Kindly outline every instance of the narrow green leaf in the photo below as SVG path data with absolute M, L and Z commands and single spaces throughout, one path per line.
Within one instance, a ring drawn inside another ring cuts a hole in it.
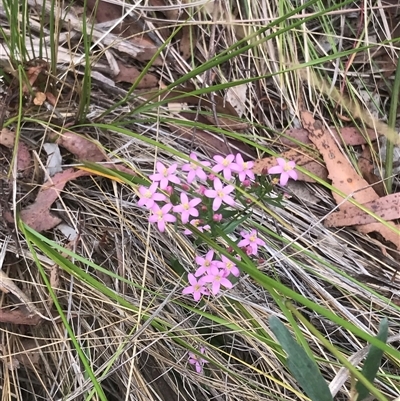
M 381 363 L 381 360 L 383 355 L 383 351 L 377 347 L 372 344 L 366 358 L 362 371 L 363 376 L 371 383 L 373 383 Z M 388 322 L 386 317 L 380 323 L 379 332 L 376 338 L 386 343 L 388 335 Z M 361 401 L 366 398 L 369 394 L 368 389 L 359 381 L 356 385 L 356 390 L 358 394 L 357 400 Z
M 269 319 L 270 328 L 285 351 L 288 355 L 287 361 L 288 367 L 290 371 L 311 400 L 316 401 L 333 401 L 328 385 L 320 372 L 315 361 L 311 359 L 305 351 L 292 337 L 289 331 L 277 317 L 273 316 Z

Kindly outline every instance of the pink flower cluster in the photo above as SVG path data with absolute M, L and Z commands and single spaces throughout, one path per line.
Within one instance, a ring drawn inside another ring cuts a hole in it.
M 161 232 L 165 231 L 166 223 L 173 223 L 177 221 L 177 215 L 179 215 L 182 223 L 185 224 L 190 223 L 197 226 L 199 230 L 208 228 L 199 226 L 199 220 L 194 218 L 199 217 L 199 212 L 197 206 L 202 202 L 202 198 L 196 197 L 190 199 L 187 193 L 181 191 L 179 204 L 172 204 L 170 198 L 166 194 L 171 195 L 173 191 L 171 184 L 181 185 L 181 180 L 178 176 L 178 164 L 176 163 L 168 167 L 157 161 L 156 166 L 157 173 L 148 176 L 152 182 L 150 187 L 141 186 L 139 189 L 140 198 L 137 205 L 147 207 L 151 211 L 151 215 L 149 221 L 156 224 Z M 197 193 L 213 200 L 211 205 L 214 212 L 218 211 L 223 204 L 233 207 L 235 203 L 233 195 L 234 190 L 234 186 L 229 184 L 225 186 L 219 178 L 205 172 L 203 167 L 209 167 L 212 163 L 205 161 L 199 161 L 195 153 L 191 153 L 190 156 L 192 162 L 185 164 L 181 167 L 182 172 L 187 173 L 186 179 L 187 183 L 182 185 L 182 189 L 189 189 L 190 185 L 199 180 L 205 182 L 209 181 L 213 185 L 212 189 L 201 186 Z M 216 164 L 210 169 L 215 173 L 221 173 L 229 181 L 236 173 L 240 182 L 245 181 L 247 176 L 250 179 L 254 179 L 254 174 L 251 170 L 254 164 L 252 161 L 244 162 L 243 157 L 239 154 L 235 155 L 231 154 L 225 157 L 219 156 L 214 157 Z M 161 207 L 158 202 L 164 203 Z M 216 214 L 216 220 L 220 215 Z M 161 193 L 159 189 L 166 192 Z
M 191 162 L 183 165 L 179 168 L 177 162 L 168 167 L 160 162 L 156 162 L 156 172 L 149 176 L 151 183 L 149 187 L 143 186 L 139 188 L 140 198 L 137 205 L 147 208 L 151 212 L 148 220 L 156 225 L 161 232 L 165 231 L 167 224 L 179 221 L 183 224 L 189 224 L 201 232 L 210 231 L 213 226 L 223 221 L 223 211 L 228 207 L 235 207 L 235 187 L 232 180 L 236 180 L 236 184 L 246 189 L 253 185 L 255 177 L 252 170 L 254 163 L 250 161 L 244 162 L 242 155 L 214 156 L 214 165 L 206 161 L 199 161 L 195 153 L 190 153 Z M 196 302 L 200 300 L 202 295 L 217 295 L 222 288 L 230 289 L 233 285 L 229 277 L 238 277 L 241 273 L 233 261 L 223 255 L 215 255 L 212 249 L 204 256 L 196 256 L 196 262 L 198 266 L 195 272 L 188 275 L 189 285 L 183 289 L 183 295 L 191 294 Z M 249 232 L 241 231 L 241 239 L 237 244 L 248 256 L 257 256 L 258 248 L 264 246 L 265 242 L 258 237 L 258 232 L 254 229 Z M 294 162 L 287 162 L 283 159 L 277 158 L 278 166 L 270 168 L 269 173 L 274 174 L 281 174 L 281 185 L 285 185 L 289 178 L 297 179 L 297 175 L 294 169 Z M 187 236 L 193 234 L 189 225 L 184 232 Z M 215 174 L 221 174 L 228 183 L 224 183 Z M 182 171 L 186 177 L 184 183 L 178 175 L 182 176 Z M 181 191 L 175 192 L 176 186 Z M 236 258 L 241 260 L 237 254 Z

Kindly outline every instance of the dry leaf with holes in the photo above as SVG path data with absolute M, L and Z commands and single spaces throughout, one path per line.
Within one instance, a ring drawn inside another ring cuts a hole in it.
M 374 223 L 377 221 L 374 217 L 353 205 L 349 205 L 344 210 L 330 214 L 324 221 L 325 226 L 330 227 L 338 227 Z M 400 193 L 395 193 L 380 198 L 374 201 L 362 205 L 371 211 L 376 215 L 386 221 L 396 220 L 400 218 Z

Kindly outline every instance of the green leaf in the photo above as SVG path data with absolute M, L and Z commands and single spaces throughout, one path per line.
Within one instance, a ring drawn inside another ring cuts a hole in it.
M 269 320 L 270 328 L 278 340 L 284 350 L 288 355 L 287 362 L 288 368 L 310 399 L 314 401 L 333 401 L 328 385 L 320 372 L 318 366 L 315 361 L 311 359 L 305 351 L 292 337 L 289 331 L 277 317 L 273 316 Z
M 373 383 L 381 363 L 381 360 L 383 355 L 383 351 L 377 347 L 372 344 L 367 355 L 362 371 L 363 376 L 371 383 Z M 386 317 L 380 323 L 379 332 L 376 338 L 386 343 L 388 335 L 388 322 Z M 361 401 L 366 398 L 369 394 L 368 389 L 359 381 L 356 385 L 356 390 L 358 394 L 357 400 Z

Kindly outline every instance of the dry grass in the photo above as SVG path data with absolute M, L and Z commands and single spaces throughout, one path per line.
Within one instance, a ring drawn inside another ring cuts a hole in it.
M 273 298 L 258 284 L 243 274 L 234 289 L 191 310 L 186 306 L 195 306 L 181 295 L 180 274 L 171 262 L 177 260 L 186 272 L 193 271 L 195 248 L 188 237 L 173 229 L 161 234 L 148 224 L 146 214 L 136 206 L 137 196 L 133 188 L 102 177 L 80 177 L 69 183 L 54 208 L 67 224 L 79 231 L 79 240 L 70 243 L 56 228 L 45 235 L 81 257 L 63 256 L 134 306 L 130 308 L 67 271 L 58 268 L 53 258 L 36 247 L 37 256 L 51 279 L 56 296 L 83 352 L 109 400 L 297 400 L 306 398 L 289 372 L 283 368 L 279 353 L 266 339 L 272 335 L 266 320 L 271 316 L 285 317 Z M 375 334 L 382 316 L 389 318 L 392 345 L 397 349 L 400 323 L 396 252 L 388 249 L 388 256 L 382 256 L 379 241 L 350 229 L 337 230 L 324 228 L 322 220 L 335 206 L 329 192 L 320 185 L 300 183 L 306 195 L 299 195 L 297 186 L 289 187 L 284 209 L 270 207 L 278 220 L 256 208 L 249 225 L 260 224 L 270 231 L 259 268 L 264 273 L 368 333 Z M 0 230 L 4 258 L 2 269 L 48 318 L 33 326 L 5 323 L 0 324 L 1 347 L 0 390 L 3 400 L 91 400 L 93 384 L 83 366 L 68 332 L 59 317 L 26 238 L 3 221 Z M 129 61 L 142 70 L 147 63 L 134 61 L 135 46 L 125 43 L 124 50 L 104 25 L 96 27 L 94 38 L 101 43 L 91 52 L 91 98 L 85 127 L 72 129 L 98 141 L 111 157 L 145 177 L 153 171 L 156 160 L 182 162 L 180 155 L 195 150 L 209 158 L 213 152 L 199 141 L 195 130 L 190 129 L 193 139 L 183 137 L 178 122 L 191 119 L 175 112 L 175 128 L 165 122 L 172 112 L 166 105 L 136 110 L 146 96 L 146 91 L 135 91 L 127 96 L 130 84 L 112 84 L 109 63 L 116 59 Z M 295 8 L 295 2 L 236 1 L 218 1 L 220 10 L 207 1 L 194 2 L 183 20 L 167 20 L 168 27 L 192 27 L 197 41 L 191 57 L 183 58 L 176 40 L 164 50 L 165 62 L 148 70 L 161 79 L 165 87 L 249 34 Z M 356 27 L 348 9 L 358 7 L 353 3 L 314 21 L 287 31 L 189 80 L 197 88 L 277 73 L 293 63 L 307 63 L 334 51 L 317 49 L 322 39 L 335 39 L 338 53 L 358 45 Z M 211 125 L 207 139 L 261 157 L 260 145 L 279 153 L 274 134 L 299 125 L 297 100 L 300 92 L 305 95 L 317 117 L 341 124 L 329 99 L 300 81 L 297 73 L 290 71 L 249 83 L 243 119 L 249 127 L 241 134 L 226 132 L 224 137 Z M 57 71 L 52 71 L 48 81 L 54 83 L 59 99 L 54 110 L 31 108 L 22 112 L 20 134 L 45 166 L 47 160 L 42 147 L 47 135 L 76 120 L 81 100 L 82 80 L 89 72 L 77 62 L 84 61 L 80 18 L 71 19 L 80 8 L 71 3 L 70 22 L 61 19 L 57 53 Z M 366 347 L 366 343 L 312 310 L 298 305 L 301 311 L 345 356 L 350 357 Z M 354 85 L 356 76 L 373 93 L 379 94 L 381 112 L 387 110 L 388 87 L 373 57 L 359 67 L 352 67 L 346 76 L 346 83 Z M 4 153 L 1 177 L 5 199 L 9 181 L 11 194 L 22 207 L 32 201 L 27 194 L 35 192 L 42 181 L 23 183 L 12 176 L 8 179 L 10 154 Z M 362 46 L 368 34 L 377 32 L 377 44 L 389 38 L 391 22 L 379 7 L 367 5 Z M 28 49 L 39 44 L 39 34 L 49 38 L 48 24 L 41 34 L 41 18 L 47 21 L 51 2 L 36 3 L 29 0 L 30 34 L 26 37 Z M 304 326 L 300 326 L 328 383 L 333 380 L 340 368 L 335 359 Z M 385 358 L 377 386 L 390 400 L 397 396 L 400 383 L 398 359 Z M 132 11 L 159 42 L 164 43 L 165 8 L 162 16 L 143 2 Z M 340 89 L 347 58 L 332 58 L 314 68 L 323 79 Z M 188 363 L 185 342 L 193 346 L 206 345 L 210 362 L 204 375 L 198 375 Z M 117 129 L 101 129 L 93 124 L 121 124 L 137 136 L 122 135 Z M 396 43 L 375 47 L 389 56 L 384 61 L 398 58 Z M 344 372 L 345 386 L 337 388 L 337 399 L 349 399 L 350 380 Z M 22 302 L 2 292 L 2 308 L 15 308 Z M 262 34 L 267 35 L 298 20 L 302 16 L 297 14 Z M 4 121 L 16 124 L 18 109 L 5 112 Z M 3 35 L 12 30 L 1 7 Z M 319 12 L 322 2 L 305 9 L 306 16 Z M 63 164 L 76 163 L 69 153 L 63 153 Z M 159 142 L 163 147 L 158 149 L 140 137 Z M 241 137 L 255 146 L 243 149 Z M 8 65 L 8 56 L 2 54 L 1 66 Z M 371 50 L 358 53 L 365 58 Z M 358 96 L 356 88 L 348 94 Z M 167 8 L 172 12 L 181 6 Z

